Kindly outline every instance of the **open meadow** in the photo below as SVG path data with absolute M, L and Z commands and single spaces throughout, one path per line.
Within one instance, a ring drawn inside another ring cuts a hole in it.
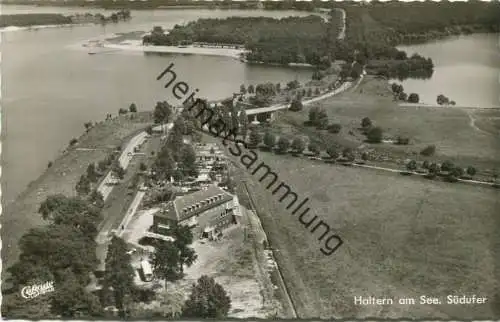
M 258 212 L 278 260 L 300 318 L 320 317 L 325 318 L 369 317 L 386 318 L 492 318 L 500 316 L 500 302 L 496 294 L 500 288 L 500 237 L 498 233 L 500 218 L 498 214 L 500 194 L 497 190 L 473 186 L 430 181 L 423 179 L 327 164 L 288 156 L 259 152 L 259 160 L 269 165 L 300 198 L 310 197 L 308 220 L 314 214 L 329 224 L 345 243 L 329 257 L 319 251 L 323 243 L 317 240 L 322 232 L 310 233 L 278 200 L 279 196 L 270 193 L 256 176 L 246 175 L 247 184 L 257 204 Z M 460 305 L 446 305 L 446 295 L 473 295 L 487 297 L 486 304 Z M 385 298 L 394 298 L 395 305 L 354 305 L 354 296 Z M 441 305 L 419 305 L 419 297 L 423 295 L 440 298 Z M 398 305 L 397 298 L 414 297 L 416 305 Z
M 319 106 L 327 112 L 330 123 L 341 123 L 342 129 L 339 134 L 331 134 L 326 131 L 320 132 L 324 142 L 333 141 L 345 146 L 364 148 L 373 148 L 400 158 L 415 158 L 414 153 L 418 153 L 428 145 L 436 145 L 436 155 L 427 159 L 440 161 L 450 159 L 464 167 L 474 164 L 479 170 L 500 170 L 499 158 L 500 154 L 500 109 L 466 109 L 462 108 L 399 106 L 398 102 L 393 101 L 391 90 L 386 80 L 368 76 L 357 88 L 308 106 L 300 112 L 287 111 L 279 115 L 271 126 L 284 133 L 316 135 L 318 131 L 311 127 L 304 127 L 303 122 L 307 120 L 309 111 L 313 106 Z M 365 138 L 360 131 L 362 117 L 369 117 L 375 125 L 382 128 L 387 139 L 394 139 L 398 136 L 404 136 L 410 139 L 410 145 L 397 145 L 389 143 L 371 144 L 364 142 Z

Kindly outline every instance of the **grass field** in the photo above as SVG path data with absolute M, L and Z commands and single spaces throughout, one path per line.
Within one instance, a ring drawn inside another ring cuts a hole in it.
M 500 193 L 492 189 L 463 185 L 455 185 L 357 169 L 312 162 L 288 156 L 277 156 L 270 153 L 259 152 L 259 160 L 267 163 L 301 198 L 310 197 L 311 212 L 330 224 L 344 240 L 344 244 L 331 256 L 326 256 L 320 252 L 321 243 L 295 218 L 253 177 L 248 175 L 248 184 L 257 203 L 259 214 L 272 245 L 279 250 L 276 254 L 300 318 L 322 317 L 435 318 L 458 318 L 463 319 L 500 317 L 500 301 L 495 296 L 499 289 L 500 263 L 500 218 L 498 214 Z M 418 304 L 409 306 L 395 304 L 390 306 L 354 306 L 354 296 L 369 296 L 391 298 L 414 297 Z M 488 297 L 486 304 L 464 305 L 445 305 L 447 295 L 472 295 Z M 439 297 L 443 305 L 418 305 L 420 295 Z
M 330 123 L 339 123 L 343 126 L 340 134 L 330 134 L 325 131 L 321 134 L 326 142 L 334 141 L 344 146 L 372 148 L 388 153 L 398 158 L 414 158 L 413 152 L 419 152 L 428 145 L 435 144 L 437 148 L 435 156 L 428 159 L 441 161 L 447 159 L 451 159 L 463 167 L 474 165 L 480 170 L 500 170 L 499 158 L 500 154 L 500 110 L 475 110 L 456 108 L 414 107 L 401 107 L 392 100 L 392 95 L 387 81 L 368 76 L 357 89 L 329 98 L 315 104 L 322 107 L 327 111 Z M 365 116 L 370 118 L 376 126 L 382 127 L 386 136 L 394 138 L 401 134 L 410 138 L 411 145 L 401 146 L 390 144 L 368 144 L 362 141 L 366 138 L 359 131 L 361 120 Z M 278 115 L 277 120 L 272 126 L 286 133 L 303 133 L 308 130 L 309 135 L 317 136 L 313 128 L 297 129 L 296 125 L 302 125 L 308 118 L 309 106 L 300 112 L 286 112 Z
M 2 228 L 1 233 L 3 245 L 2 252 L 3 270 L 15 262 L 19 255 L 18 241 L 22 235 L 32 228 L 46 224 L 37 212 L 40 205 L 49 195 L 60 193 L 69 196 L 76 195 L 74 188 L 81 174 L 84 174 L 89 163 L 101 161 L 118 146 L 125 142 L 136 133 L 149 125 L 151 121 L 148 113 L 139 113 L 135 119 L 131 120 L 124 116 L 100 123 L 79 138 L 79 143 L 69 149 L 53 162 L 53 166 L 48 169 L 37 179 L 29 184 L 25 191 L 20 194 L 12 203 L 7 205 L 2 215 Z M 91 149 L 89 150 L 77 150 L 79 149 Z

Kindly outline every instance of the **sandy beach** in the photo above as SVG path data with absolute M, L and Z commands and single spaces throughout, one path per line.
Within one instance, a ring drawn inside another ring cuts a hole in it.
M 162 53 L 194 54 L 198 55 L 202 55 L 221 56 L 231 57 L 236 59 L 240 59 L 241 55 L 248 51 L 241 49 L 217 48 L 196 47 L 190 46 L 181 48 L 176 46 L 143 46 L 141 40 L 128 40 L 122 42 L 118 44 L 104 43 L 103 48 L 131 51 L 153 52 Z

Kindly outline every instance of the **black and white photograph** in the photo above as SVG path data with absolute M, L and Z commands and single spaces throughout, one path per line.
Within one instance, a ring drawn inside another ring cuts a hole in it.
M 500 1 L 292 0 L 0 0 L 0 60 L 1 304 L 1 320 L 153 321 L 178 320 L 376 320 L 500 320 Z

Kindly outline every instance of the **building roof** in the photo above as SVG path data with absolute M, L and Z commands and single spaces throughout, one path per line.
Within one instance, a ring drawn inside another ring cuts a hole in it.
M 194 192 L 194 193 L 176 197 L 173 201 L 169 202 L 165 210 L 156 214 L 155 215 L 177 221 L 182 221 L 190 218 L 214 207 L 225 203 L 232 200 L 233 196 L 217 186 L 211 184 L 207 189 Z

